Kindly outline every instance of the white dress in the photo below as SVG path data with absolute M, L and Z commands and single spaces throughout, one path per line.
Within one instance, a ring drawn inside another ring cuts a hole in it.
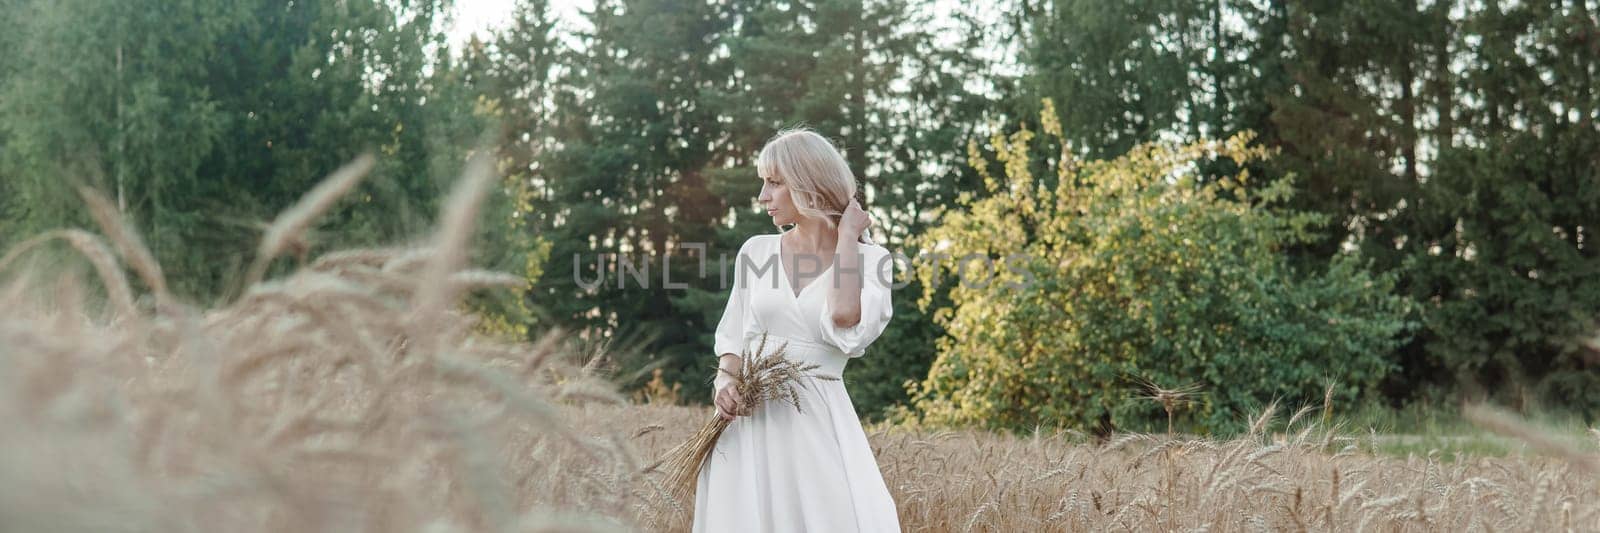
M 808 378 L 800 393 L 800 413 L 788 402 L 772 401 L 750 415 L 737 417 L 725 430 L 698 477 L 693 525 L 694 533 L 793 532 L 900 532 L 896 508 L 843 382 Z M 849 359 L 864 355 L 866 347 L 882 333 L 892 315 L 890 295 L 893 264 L 885 247 L 861 243 L 863 282 L 860 323 L 850 328 L 838 328 L 832 323 L 828 294 L 837 268 L 830 266 L 804 286 L 796 297 L 780 259 L 780 234 L 762 234 L 747 239 L 734 266 L 734 287 L 715 335 L 715 354 L 753 352 L 763 331 L 768 334 L 767 354 L 786 341 L 788 358 L 821 364 L 814 374 L 838 377 Z

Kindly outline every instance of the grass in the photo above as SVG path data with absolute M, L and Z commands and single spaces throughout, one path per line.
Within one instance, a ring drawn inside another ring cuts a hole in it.
M 1526 451 L 1525 446 L 1517 440 L 1481 433 L 1465 434 L 1425 434 L 1419 435 L 1397 434 L 1378 434 L 1371 448 L 1378 453 L 1399 457 L 1434 454 L 1444 461 L 1449 462 L 1477 457 L 1501 457 Z
M 1451 406 L 1434 406 L 1412 404 L 1399 408 L 1367 405 L 1353 412 L 1343 422 L 1351 431 L 1368 433 L 1371 451 L 1392 456 L 1422 455 L 1435 454 L 1447 461 L 1480 456 L 1500 457 L 1533 453 L 1523 441 L 1489 432 L 1464 417 L 1459 408 Z M 1595 446 L 1595 441 L 1589 428 L 1578 414 L 1547 410 L 1523 415 L 1545 431 L 1578 446 Z

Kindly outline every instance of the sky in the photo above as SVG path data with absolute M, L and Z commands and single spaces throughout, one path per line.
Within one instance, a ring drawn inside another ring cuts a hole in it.
M 515 8 L 516 0 L 459 0 L 454 4 L 455 19 L 447 33 L 453 46 L 458 47 L 466 42 L 474 32 L 482 36 L 504 25 Z M 551 0 L 552 10 L 567 28 L 584 27 L 582 11 L 593 8 L 593 0 Z M 982 18 L 993 18 L 995 10 L 982 7 L 987 2 L 972 2 L 961 0 L 935 0 L 934 13 L 951 13 L 958 9 L 972 11 Z M 936 20 L 946 23 L 948 19 L 936 16 Z
M 454 23 L 447 33 L 452 44 L 459 45 L 466 42 L 472 34 L 477 33 L 482 37 L 489 32 L 503 26 L 515 8 L 516 0 L 459 0 L 454 4 L 455 18 Z M 582 19 L 580 10 L 592 8 L 593 4 L 592 0 L 551 0 L 551 6 L 556 15 L 568 25 Z

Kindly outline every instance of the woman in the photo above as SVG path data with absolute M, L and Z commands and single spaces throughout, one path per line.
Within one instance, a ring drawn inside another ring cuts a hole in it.
M 752 236 L 742 245 L 735 268 L 734 288 L 715 334 L 715 348 L 721 369 L 737 369 L 742 351 L 754 349 L 761 334 L 768 334 L 767 353 L 786 343 L 787 358 L 820 365 L 812 375 L 839 377 L 849 359 L 863 355 L 867 346 L 882 333 L 892 315 L 890 292 L 893 265 L 887 250 L 864 235 L 873 222 L 855 200 L 855 181 L 841 153 L 826 138 L 804 128 L 780 132 L 761 150 L 756 166 L 763 183 L 759 199 L 777 227 L 794 226 L 785 232 Z M 799 389 L 800 412 L 787 402 L 771 402 L 747 413 L 730 376 L 720 371 L 713 387 L 718 414 L 732 421 L 716 445 L 698 479 L 693 528 L 694 532 L 899 532 L 897 511 L 842 381 L 807 378 Z

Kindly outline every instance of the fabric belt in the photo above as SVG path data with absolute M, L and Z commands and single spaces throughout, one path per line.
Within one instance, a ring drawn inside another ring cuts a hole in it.
M 840 378 L 849 358 L 843 351 L 832 345 L 805 339 L 768 334 L 762 355 L 770 355 L 786 344 L 784 351 L 784 358 L 802 363 L 816 363 L 818 367 L 809 372 L 812 376 Z M 754 354 L 760 343 L 761 333 L 746 335 L 747 350 Z

